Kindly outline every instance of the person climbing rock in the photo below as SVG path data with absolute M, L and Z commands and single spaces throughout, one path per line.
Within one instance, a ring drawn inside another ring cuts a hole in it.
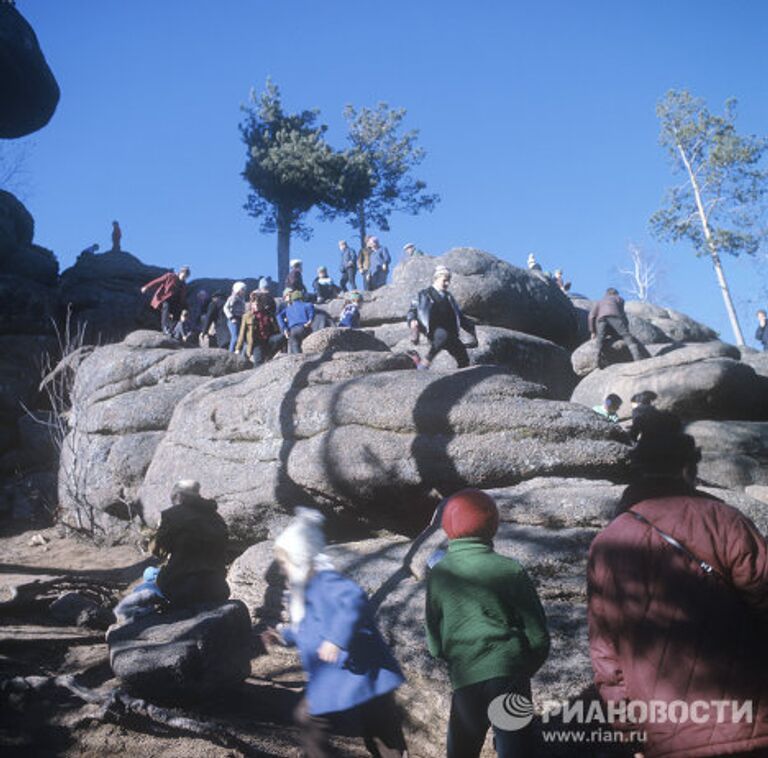
M 277 315 L 278 322 L 288 342 L 288 353 L 302 353 L 301 345 L 303 341 L 312 331 L 312 323 L 315 316 L 315 310 L 313 304 L 303 302 L 301 291 L 295 290 L 290 293 L 290 303 L 282 308 Z
M 610 337 L 623 340 L 629 349 L 634 361 L 641 360 L 648 355 L 644 351 L 644 346 L 630 333 L 624 307 L 624 301 L 615 288 L 608 288 L 603 298 L 594 304 L 589 314 L 588 320 L 591 338 L 597 340 L 598 362 L 598 368 L 604 368 L 607 364 L 604 352 L 606 340 Z
M 190 267 L 182 266 L 177 273 L 169 272 L 145 284 L 141 289 L 142 294 L 151 289 L 155 290 L 150 304 L 153 309 L 161 309 L 161 329 L 164 334 L 171 335 L 173 330 L 173 321 L 177 319 L 181 311 L 186 307 L 187 293 L 186 282 L 190 274 Z

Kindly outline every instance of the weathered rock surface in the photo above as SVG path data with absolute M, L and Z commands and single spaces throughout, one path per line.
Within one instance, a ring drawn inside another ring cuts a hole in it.
M 372 351 L 377 352 L 389 352 L 389 348 L 386 343 L 376 338 L 373 331 L 369 330 L 351 329 L 332 327 L 311 333 L 302 343 L 302 351 L 307 354 L 323 353 Z
M 765 378 L 758 376 L 750 366 L 738 360 L 738 349 L 720 342 L 708 342 L 681 348 L 667 354 L 637 362 L 610 366 L 606 369 L 591 373 L 577 386 L 572 396 L 572 401 L 592 407 L 601 403 L 606 394 L 616 393 L 625 401 L 619 415 L 628 416 L 629 398 L 638 391 L 649 390 L 656 392 L 659 398 L 656 404 L 658 408 L 676 413 L 685 419 L 736 419 L 759 420 L 768 419 L 768 385 Z
M 139 494 L 147 517 L 152 522 L 167 504 L 168 482 L 193 475 L 202 481 L 207 496 L 216 498 L 234 533 L 250 541 L 263 535 L 272 520 L 300 502 L 331 508 L 359 523 L 407 531 L 424 524 L 430 488 L 446 492 L 461 486 L 502 486 L 543 475 L 623 476 L 626 452 L 621 431 L 590 412 L 568 403 L 538 399 L 544 388 L 524 381 L 499 367 L 475 367 L 448 374 L 402 370 L 411 361 L 405 356 L 386 353 L 334 353 L 329 360 L 310 355 L 286 356 L 245 374 L 213 380 L 195 390 L 178 405 L 168 431 L 156 451 Z
M 184 610 L 151 615 L 112 629 L 108 635 L 110 663 L 114 672 L 128 691 L 153 702 L 182 702 L 209 697 L 238 686 L 249 675 L 252 647 L 250 618 L 246 607 L 240 602 L 233 600 L 218 606 L 201 606 L 196 612 Z
M 0 138 L 14 138 L 23 136 L 44 127 L 53 115 L 59 100 L 59 88 L 41 50 L 35 32 L 11 2 L 0 3 L 0 101 L 3 105 L 0 115 Z
M 549 396 L 554 399 L 569 399 L 578 379 L 572 370 L 569 355 L 565 349 L 541 338 L 499 327 L 477 326 L 478 347 L 468 349 L 470 365 L 495 365 L 502 366 L 524 379 L 542 384 L 549 390 Z M 428 343 L 422 335 L 418 347 L 410 342 L 410 333 L 404 323 L 384 325 L 375 329 L 375 334 L 395 351 L 403 352 L 414 349 L 424 358 L 428 350 Z M 454 371 L 457 363 L 447 351 L 442 351 L 432 363 L 431 371 Z
M 697 421 L 688 425 L 686 431 L 693 436 L 702 451 L 702 460 L 699 466 L 699 474 L 704 480 L 725 488 L 744 488 L 750 485 L 768 485 L 768 422 L 732 421 Z
M 453 272 L 451 290 L 463 311 L 482 323 L 506 328 L 544 338 L 564 347 L 571 348 L 578 343 L 576 313 L 569 299 L 553 283 L 503 261 L 488 253 L 470 248 L 456 248 L 438 257 L 423 256 L 407 260 L 394 268 L 392 283 L 371 293 L 366 293 L 361 315 L 363 327 L 403 321 L 411 302 L 418 291 L 430 285 L 435 265 L 447 265 Z M 340 299 L 328 304 L 329 313 L 336 319 L 342 307 Z
M 76 518 L 96 518 L 102 526 L 109 522 L 99 518 L 102 511 L 122 519 L 142 512 L 136 495 L 145 472 L 169 422 L 176 404 L 194 388 L 214 377 L 221 376 L 249 368 L 250 364 L 245 358 L 219 350 L 185 350 L 177 343 L 156 332 L 135 332 L 122 343 L 98 348 L 78 367 L 73 390 L 69 432 L 62 447 L 59 474 L 59 497 L 69 523 Z
M 741 353 L 741 357 L 742 361 L 748 364 L 754 369 L 756 373 L 764 377 L 768 377 L 768 352 L 764 351 L 757 352 L 742 350 Z

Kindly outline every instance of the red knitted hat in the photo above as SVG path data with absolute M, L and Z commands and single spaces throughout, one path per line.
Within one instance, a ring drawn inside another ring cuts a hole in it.
M 478 537 L 486 539 L 491 539 L 497 531 L 499 520 L 499 515 L 495 500 L 480 489 L 469 488 L 460 491 L 449 497 L 444 507 L 442 518 L 442 527 L 449 539 L 455 539 L 465 537 Z

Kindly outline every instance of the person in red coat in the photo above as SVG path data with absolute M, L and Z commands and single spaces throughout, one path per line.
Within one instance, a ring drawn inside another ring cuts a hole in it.
M 756 527 L 742 512 L 693 487 L 700 454 L 692 437 L 683 433 L 677 417 L 660 411 L 647 423 L 633 455 L 639 478 L 625 490 L 615 519 L 592 541 L 588 566 L 588 618 L 591 655 L 597 689 L 606 703 L 627 704 L 642 723 L 613 724 L 622 730 L 645 730 L 644 757 L 649 758 L 695 758 L 701 756 L 768 755 L 768 544 Z M 643 704 L 650 710 L 643 720 Z
M 189 277 L 190 271 L 189 266 L 182 266 L 177 273 L 169 272 L 147 283 L 141 289 L 142 294 L 155 287 L 150 306 L 161 311 L 161 328 L 164 333 L 170 335 L 173 330 L 173 321 L 177 319 L 181 312 L 186 306 L 186 281 Z

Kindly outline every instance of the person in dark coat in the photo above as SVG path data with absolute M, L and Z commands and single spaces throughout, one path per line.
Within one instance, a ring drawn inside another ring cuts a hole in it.
M 644 351 L 644 346 L 630 333 L 624 307 L 624 301 L 615 288 L 608 288 L 603 298 L 594 304 L 589 314 L 588 320 L 591 337 L 597 340 L 598 360 L 598 368 L 604 368 L 606 364 L 604 349 L 606 340 L 610 337 L 623 340 L 629 349 L 634 361 L 641 360 L 648 355 Z
M 758 326 L 755 334 L 755 338 L 762 346 L 763 351 L 768 351 L 768 319 L 766 315 L 766 311 L 761 309 L 757 311 Z
M 340 722 L 354 724 L 361 731 L 370 754 L 382 758 L 399 758 L 408 754 L 401 726 L 401 717 L 392 694 L 404 681 L 400 668 L 376 627 L 371 606 L 365 593 L 355 582 L 335 571 L 324 553 L 325 541 L 322 529 L 323 516 L 315 510 L 298 506 L 294 519 L 275 541 L 275 557 L 289 585 L 289 624 L 265 632 L 262 639 L 266 645 L 280 643 L 297 647 L 308 679 L 304 696 L 294 714 L 307 757 L 318 758 L 336 755 L 328 743 L 328 736 Z
M 629 701 L 677 708 L 678 717 L 634 723 L 618 714 L 611 725 L 621 731 L 643 730 L 647 738 L 642 749 L 646 758 L 693 758 L 732 755 L 766 755 L 768 751 L 768 581 L 768 543 L 753 523 L 737 509 L 694 487 L 699 452 L 692 436 L 683 433 L 679 419 L 661 410 L 652 416 L 631 456 L 636 470 L 633 483 L 625 490 L 616 517 L 591 543 L 588 562 L 588 628 L 595 683 L 607 709 Z M 735 721 L 735 710 L 746 704 L 752 716 Z M 721 716 L 713 702 L 727 704 Z M 680 716 L 682 706 L 690 713 L 688 719 Z
M 345 240 L 340 240 L 338 244 L 341 256 L 340 267 L 341 274 L 340 285 L 342 291 L 346 293 L 349 289 L 353 291 L 357 289 L 356 281 L 357 265 L 357 253 L 348 244 Z
M 205 311 L 201 318 L 200 327 L 200 342 L 201 346 L 210 347 L 218 347 L 217 330 L 217 324 L 223 312 L 223 307 L 227 297 L 225 291 L 218 290 L 213 293 Z
M 428 368 L 435 357 L 444 348 L 454 357 L 460 369 L 469 365 L 469 358 L 466 347 L 459 338 L 459 328 L 464 329 L 472 336 L 475 347 L 477 343 L 474 323 L 463 314 L 449 290 L 451 279 L 451 272 L 446 266 L 438 266 L 434 273 L 432 286 L 420 291 L 408 312 L 406 318 L 412 333 L 412 340 L 416 345 L 419 333 L 426 334 L 431 346 L 426 357 L 420 360 L 419 367 Z
M 155 290 L 150 304 L 152 308 L 161 310 L 161 329 L 166 335 L 171 335 L 173 330 L 172 322 L 178 318 L 181 312 L 186 306 L 186 282 L 190 274 L 190 267 L 182 266 L 177 273 L 169 272 L 145 284 L 141 289 L 142 294 L 151 289 Z
M 644 427 L 651 417 L 660 411 L 652 404 L 658 397 L 655 392 L 649 390 L 646 390 L 633 394 L 630 400 L 632 405 L 631 424 L 629 431 L 629 436 L 633 442 L 637 442 L 643 432 Z
M 324 266 L 317 268 L 317 275 L 312 284 L 315 295 L 315 302 L 321 304 L 334 299 L 338 296 L 340 289 L 328 274 L 328 269 Z
M 228 540 L 227 526 L 217 511 L 216 501 L 203 498 L 200 494 L 200 483 L 192 480 L 181 480 L 174 485 L 171 495 L 172 506 L 162 512 L 159 528 L 154 538 L 152 548 L 153 554 L 168 562 L 161 568 L 157 581 L 159 589 L 172 606 L 186 607 L 204 603 L 222 603 L 229 597 L 230 592 L 226 579 L 226 567 Z
M 112 245 L 112 252 L 120 252 L 121 248 L 121 244 L 122 232 L 118 221 L 116 220 L 112 222 L 112 231 L 111 235 Z
M 302 297 L 306 297 L 307 291 L 303 281 L 303 262 L 299 259 L 292 259 L 290 262 L 290 269 L 285 281 L 285 288 L 294 291 L 298 291 L 302 293 Z

